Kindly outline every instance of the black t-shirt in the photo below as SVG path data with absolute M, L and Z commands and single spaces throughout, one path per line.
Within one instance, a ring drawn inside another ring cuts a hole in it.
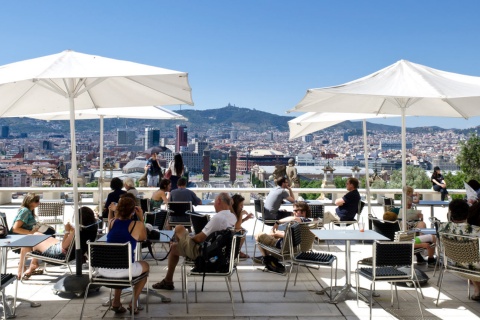
M 435 178 L 432 174 L 431 180 L 435 180 L 439 183 L 440 183 L 441 185 L 444 180 L 443 176 L 441 175 L 443 174 L 437 174 L 437 175 Z M 434 186 L 437 185 L 437 184 L 432 181 L 432 185 Z
M 359 193 L 357 189 L 351 191 L 346 194 L 345 194 L 342 199 L 346 202 L 341 206 L 336 208 L 336 212 L 339 217 L 340 217 L 341 221 L 350 221 L 354 220 L 355 216 L 357 213 L 358 209 L 358 205 L 361 198 Z
M 154 160 L 151 158 L 147 161 L 147 165 L 151 165 L 150 166 L 148 170 L 148 175 L 155 176 L 156 176 L 160 175 L 161 169 L 158 163 L 158 160 Z

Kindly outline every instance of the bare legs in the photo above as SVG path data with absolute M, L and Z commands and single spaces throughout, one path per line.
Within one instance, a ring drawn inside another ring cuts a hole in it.
M 134 301 L 138 304 L 139 297 L 146 283 L 147 279 L 148 278 L 144 278 L 134 286 L 134 289 L 132 294 L 134 295 Z M 121 289 L 115 289 L 114 292 L 114 298 L 112 302 L 112 307 L 120 307 L 121 305 Z M 142 273 L 148 272 L 149 270 L 149 265 L 146 261 L 142 261 L 137 262 L 140 263 L 142 267 Z M 135 305 L 135 307 L 130 306 L 130 307 L 133 313 L 135 309 L 136 309 L 138 305 Z

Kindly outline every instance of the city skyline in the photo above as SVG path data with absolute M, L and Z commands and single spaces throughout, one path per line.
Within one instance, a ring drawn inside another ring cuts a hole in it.
M 480 3 L 473 1 L 463 1 L 461 6 L 449 1 L 405 1 L 398 3 L 375 1 L 360 3 L 355 1 L 327 2 L 309 0 L 299 3 L 284 1 L 244 1 L 240 3 L 212 1 L 208 5 L 192 1 L 93 2 L 87 0 L 80 4 L 51 1 L 45 3 L 29 2 L 27 6 L 22 1 L 5 3 L 0 14 L 1 35 L 6 49 L 0 55 L 0 65 L 60 52 L 66 49 L 163 67 L 188 72 L 196 109 L 202 110 L 221 107 L 230 101 L 242 106 L 282 115 L 300 101 L 307 89 L 341 84 L 369 74 L 402 59 L 451 72 L 480 76 L 480 65 L 476 63 L 480 44 L 471 36 L 480 31 L 475 15 L 480 8 Z M 466 128 L 480 125 L 480 116 L 468 120 L 423 117 L 407 119 L 407 128 L 431 123 L 446 128 Z M 381 123 L 399 125 L 399 119 L 384 119 Z M 81 32 L 75 32 L 67 26 L 82 26 Z

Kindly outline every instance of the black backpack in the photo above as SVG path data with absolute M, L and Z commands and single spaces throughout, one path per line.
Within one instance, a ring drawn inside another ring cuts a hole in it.
M 205 273 L 212 273 L 217 272 L 219 273 L 228 272 L 230 260 L 231 248 L 233 237 L 233 232 L 228 229 L 217 231 L 209 235 L 206 239 L 200 246 L 200 255 L 195 260 L 195 265 L 194 272 L 203 272 L 204 274 L 202 285 L 202 292 Z

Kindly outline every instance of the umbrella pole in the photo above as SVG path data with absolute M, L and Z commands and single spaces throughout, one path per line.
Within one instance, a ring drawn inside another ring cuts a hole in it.
M 402 230 L 406 230 L 407 217 L 406 213 L 407 209 L 406 204 L 406 121 L 405 112 L 406 104 L 403 106 L 401 106 L 402 120 L 401 137 L 402 135 L 402 199 L 401 201 L 402 205 L 401 209 L 402 213 Z
M 75 123 L 74 88 L 74 79 L 68 79 L 68 85 L 67 85 L 70 110 L 70 125 L 72 166 L 71 173 L 73 187 L 74 203 L 74 216 L 75 226 L 74 230 L 75 234 L 75 249 L 76 271 L 76 275 L 69 275 L 60 279 L 54 286 L 54 291 L 61 292 L 69 292 L 74 293 L 78 296 L 80 296 L 84 293 L 89 282 L 88 275 L 82 275 L 82 251 L 80 243 L 80 231 L 81 223 L 79 215 L 79 211 L 77 177 L 78 172 L 76 154 Z
M 363 128 L 364 148 L 365 168 L 366 189 L 366 195 L 368 207 L 368 214 L 370 217 L 371 211 L 371 201 L 370 194 L 369 175 L 368 154 L 367 132 L 366 120 L 367 119 L 363 119 Z
M 99 210 L 99 214 L 101 217 L 103 210 L 103 179 L 104 181 L 103 174 L 103 165 L 104 157 L 103 153 L 104 139 L 103 135 L 104 129 L 104 116 L 100 114 L 100 145 L 99 174 L 98 185 L 99 193 L 99 202 L 98 206 Z

